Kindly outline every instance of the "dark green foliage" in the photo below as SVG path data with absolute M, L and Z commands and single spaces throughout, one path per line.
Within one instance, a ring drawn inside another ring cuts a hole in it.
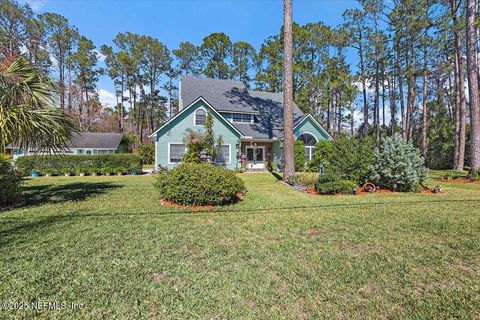
M 347 180 L 343 180 L 339 174 L 335 172 L 329 171 L 323 174 L 320 174 L 315 185 L 315 187 L 318 193 L 331 195 L 336 194 L 351 194 L 353 189 L 357 187 L 356 183 L 352 181 Z
M 20 157 L 16 160 L 15 165 L 20 172 L 27 175 L 33 170 L 41 172 L 52 169 L 68 172 L 75 172 L 82 169 L 87 171 L 82 173 L 90 172 L 94 169 L 109 167 L 114 168 L 122 167 L 130 171 L 132 170 L 141 171 L 142 166 L 141 157 L 137 155 L 127 154 L 117 154 L 113 155 L 49 155 L 27 156 Z
M 402 138 L 400 134 L 395 134 L 394 136 L 385 138 L 379 148 L 375 149 L 374 156 L 374 162 L 370 169 L 371 173 L 370 176 L 371 182 L 373 182 L 382 188 L 399 191 L 407 192 L 416 191 L 427 177 L 427 170 L 424 165 L 424 159 L 421 155 L 419 150 L 410 143 L 408 143 Z
M 334 150 L 334 141 L 330 140 L 320 140 L 315 146 L 315 151 L 312 159 L 307 165 L 309 170 L 312 171 L 319 172 L 320 163 L 321 164 L 325 165 L 332 157 Z
M 143 144 L 138 147 L 138 148 L 136 152 L 137 155 L 141 157 L 142 164 L 153 164 L 154 162 L 155 146 L 152 144 Z
M 22 177 L 20 173 L 13 168 L 9 161 L 0 156 L 0 205 L 12 203 L 19 199 L 21 191 Z
M 155 185 L 160 192 L 160 196 L 164 199 L 182 205 L 223 205 L 231 203 L 238 199 L 239 194 L 246 192 L 243 180 L 236 176 L 234 172 L 219 166 L 206 163 L 184 163 L 179 166 L 169 171 L 164 171 L 159 174 Z
M 294 157 L 295 171 L 303 171 L 305 167 L 306 160 L 305 153 L 305 146 L 303 142 L 299 140 L 296 140 L 294 146 Z
M 430 169 L 451 169 L 454 161 L 455 126 L 455 125 L 449 118 L 443 106 L 439 106 L 436 104 L 432 104 L 433 111 L 439 111 L 429 118 L 428 143 L 427 164 Z
M 200 152 L 205 151 L 208 156 L 210 156 L 211 160 L 214 161 L 219 153 L 220 153 L 223 142 L 223 136 L 215 136 L 213 129 L 214 119 L 209 111 L 207 114 L 203 132 L 193 130 L 189 128 L 186 130 L 186 134 L 184 141 L 187 147 L 187 152 L 183 155 L 182 162 L 197 163 L 201 162 Z
M 360 138 L 351 138 L 342 136 L 338 136 L 334 141 L 320 141 L 316 146 L 313 160 L 309 164 L 309 168 L 314 171 L 318 171 L 320 163 L 323 163 L 325 170 L 334 171 L 340 175 L 341 179 L 354 181 L 359 184 L 365 182 L 368 177 L 368 170 L 373 160 L 374 143 L 372 138 L 368 137 Z

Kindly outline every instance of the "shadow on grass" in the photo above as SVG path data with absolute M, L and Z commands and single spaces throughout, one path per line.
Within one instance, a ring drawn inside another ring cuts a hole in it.
M 62 185 L 55 184 L 34 186 L 28 186 L 23 188 L 23 197 L 26 202 L 25 206 L 35 206 L 50 203 L 59 203 L 67 201 L 80 201 L 103 194 L 112 189 L 116 189 L 123 186 L 109 182 L 92 183 L 84 182 L 77 182 L 75 183 L 70 183 Z
M 275 180 L 276 178 L 278 182 L 279 181 L 283 180 L 283 177 L 278 173 L 274 171 L 269 172 L 275 177 Z

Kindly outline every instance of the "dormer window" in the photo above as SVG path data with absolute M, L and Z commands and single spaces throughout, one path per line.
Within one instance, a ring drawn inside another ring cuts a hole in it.
M 232 116 L 232 122 L 235 123 L 253 123 L 253 118 L 254 118 L 252 114 L 245 114 L 237 113 L 233 113 Z
M 205 110 L 203 109 L 198 109 L 195 111 L 195 115 L 194 124 L 197 126 L 204 126 L 205 124 L 206 119 L 206 115 L 207 115 Z

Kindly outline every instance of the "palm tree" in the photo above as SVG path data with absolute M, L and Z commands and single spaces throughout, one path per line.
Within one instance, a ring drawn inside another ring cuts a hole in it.
M 292 60 L 292 0 L 284 0 L 284 91 L 283 95 L 284 113 L 284 146 L 283 150 L 284 154 L 284 180 L 286 181 L 290 177 L 295 175 L 294 158 L 293 118 L 293 83 Z
M 0 61 L 0 152 L 4 152 L 10 143 L 22 148 L 34 146 L 39 150 L 51 150 L 55 152 L 66 148 L 73 135 L 77 132 L 77 125 L 73 118 L 61 110 L 55 107 L 53 95 L 55 87 L 53 81 L 43 75 L 23 56 L 7 57 Z

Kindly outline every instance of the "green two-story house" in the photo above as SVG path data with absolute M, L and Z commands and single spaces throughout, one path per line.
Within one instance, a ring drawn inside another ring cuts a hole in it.
M 172 168 L 179 164 L 186 149 L 184 141 L 187 128 L 203 132 L 207 112 L 214 117 L 214 128 L 215 135 L 224 137 L 220 156 L 213 161 L 230 169 L 239 168 L 244 162 L 248 170 L 265 170 L 269 162 L 278 164 L 282 163 L 283 153 L 283 95 L 279 93 L 264 92 L 247 89 L 243 83 L 238 81 L 213 79 L 185 76 L 180 80 L 179 91 L 179 113 L 149 136 L 155 139 L 155 168 L 163 167 Z M 294 104 L 294 138 L 304 141 L 306 159 L 310 160 L 313 156 L 316 143 L 321 140 L 332 139 L 328 132 L 309 114 L 305 114 Z

